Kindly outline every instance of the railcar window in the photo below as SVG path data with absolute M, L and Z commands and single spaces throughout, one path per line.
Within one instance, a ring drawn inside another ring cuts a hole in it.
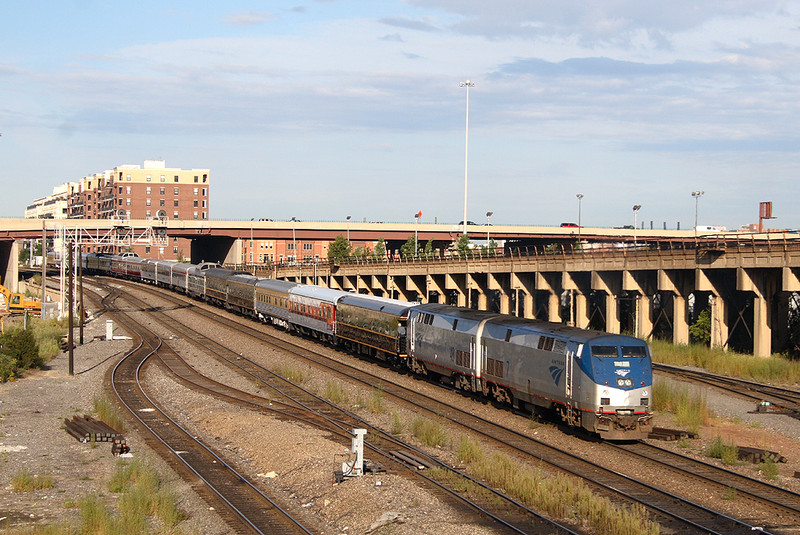
M 618 348 L 617 346 L 591 346 L 592 356 L 597 357 L 611 357 L 615 358 L 619 357 Z
M 452 331 L 453 330 L 457 330 L 458 323 L 458 319 L 455 319 L 453 323 Z
M 646 357 L 646 350 L 644 346 L 622 346 L 622 357 Z
M 540 336 L 538 343 L 538 349 L 546 351 L 552 351 L 555 340 L 553 337 Z

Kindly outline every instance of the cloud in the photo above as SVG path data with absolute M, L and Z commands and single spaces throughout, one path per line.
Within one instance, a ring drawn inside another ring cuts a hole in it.
M 392 17 L 383 17 L 378 20 L 380 23 L 391 26 L 426 32 L 437 32 L 441 29 L 429 22 L 424 20 L 394 16 Z
M 388 34 L 381 37 L 380 38 L 381 40 L 386 41 L 398 42 L 402 43 L 405 42 L 405 41 L 399 33 L 395 33 L 393 34 Z
M 265 23 L 274 21 L 275 17 L 272 13 L 263 11 L 240 11 L 230 13 L 222 20 L 230 25 L 236 27 L 244 27 L 260 25 Z
M 670 40 L 675 33 L 697 30 L 714 21 L 751 17 L 755 19 L 778 14 L 785 16 L 786 0 L 740 0 L 736 2 L 697 2 L 693 0 L 676 0 L 669 2 L 646 0 L 621 0 L 610 2 L 599 0 L 563 0 L 559 2 L 544 0 L 507 0 L 488 3 L 483 0 L 409 0 L 415 7 L 439 10 L 459 18 L 449 26 L 455 31 L 500 40 L 518 37 L 528 39 L 557 38 L 589 45 L 602 43 L 629 46 L 640 45 L 644 40 L 649 47 L 662 48 L 670 46 Z

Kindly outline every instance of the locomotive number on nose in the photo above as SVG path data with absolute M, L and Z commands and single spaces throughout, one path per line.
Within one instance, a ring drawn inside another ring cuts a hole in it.
M 630 367 L 630 365 L 629 361 L 615 361 L 614 364 L 615 367 Z

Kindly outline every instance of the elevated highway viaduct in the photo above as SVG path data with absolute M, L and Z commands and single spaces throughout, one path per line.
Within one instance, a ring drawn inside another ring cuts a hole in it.
M 461 235 L 460 225 L 277 221 L 199 221 L 23 220 L 0 220 L 0 268 L 4 280 L 16 281 L 17 240 L 57 234 L 85 245 L 104 243 L 124 244 L 128 240 L 158 240 L 175 236 L 192 238 L 191 261 L 214 260 L 235 266 L 242 242 L 249 239 L 326 240 L 349 234 L 351 241 L 385 239 L 391 253 L 416 232 L 420 243 L 433 239 L 437 252 L 433 260 L 402 261 L 393 254 L 381 261 L 334 264 L 322 260 L 303 264 L 238 266 L 261 275 L 406 300 L 438 301 L 617 332 L 633 332 L 640 337 L 669 336 L 677 344 L 689 343 L 689 326 L 699 310 L 707 309 L 711 317 L 711 345 L 750 351 L 762 357 L 786 349 L 789 342 L 788 318 L 797 310 L 797 294 L 800 290 L 800 239 L 796 233 L 784 233 L 695 235 L 693 231 L 656 231 L 650 230 L 468 225 L 468 232 L 474 240 L 484 240 L 488 228 L 493 239 L 506 242 L 503 254 L 491 258 L 446 256 L 443 251 Z

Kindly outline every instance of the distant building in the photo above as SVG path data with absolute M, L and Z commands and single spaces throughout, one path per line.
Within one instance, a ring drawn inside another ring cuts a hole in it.
M 103 172 L 85 176 L 76 182 L 70 182 L 54 188 L 54 195 L 35 201 L 26 211 L 26 217 L 50 217 L 44 207 L 54 203 L 53 218 L 80 219 L 209 220 L 210 179 L 209 169 L 191 169 L 167 168 L 164 160 L 146 160 L 143 165 L 121 165 Z M 185 238 L 171 238 L 167 246 L 132 245 L 131 250 L 143 257 L 170 260 L 189 257 L 191 240 Z M 85 247 L 84 252 L 95 252 L 94 249 L 110 252 L 121 252 L 107 247 L 90 247 Z
M 36 200 L 30 205 L 26 207 L 25 214 L 25 218 L 30 219 L 63 219 L 67 218 L 69 209 L 68 205 L 71 188 L 71 183 L 66 183 L 53 188 L 53 193 L 45 197 Z

